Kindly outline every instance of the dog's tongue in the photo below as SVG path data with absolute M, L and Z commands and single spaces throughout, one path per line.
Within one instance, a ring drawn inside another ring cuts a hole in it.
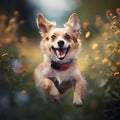
M 56 55 L 57 53 L 58 58 L 64 58 L 66 54 L 66 49 L 60 50 L 58 50 L 60 49 L 56 50 Z

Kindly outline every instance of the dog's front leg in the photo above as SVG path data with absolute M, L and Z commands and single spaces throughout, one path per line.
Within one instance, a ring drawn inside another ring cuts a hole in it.
M 82 104 L 82 100 L 81 100 L 83 97 L 85 93 L 86 89 L 86 83 L 83 79 L 81 80 L 75 80 L 75 88 L 74 93 L 73 104 L 76 106 L 81 106 Z
M 60 94 L 58 90 L 55 86 L 52 80 L 48 79 L 49 78 L 44 78 L 44 79 L 41 84 L 40 86 L 46 91 L 47 91 L 47 93 L 52 97 L 50 98 L 54 101 L 56 101 L 60 102 L 61 100 Z M 44 81 L 44 82 L 43 83 L 43 81 Z

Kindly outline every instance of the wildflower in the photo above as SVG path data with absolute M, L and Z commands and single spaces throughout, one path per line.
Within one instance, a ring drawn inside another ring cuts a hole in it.
M 8 55 L 8 53 L 3 53 L 1 56 L 3 57 Z
M 87 33 L 86 31 L 85 38 L 89 38 L 91 33 L 88 31 Z
M 105 47 L 108 48 L 112 48 L 112 46 L 113 45 L 109 44 Z
M 117 67 L 116 66 L 112 66 L 111 69 L 112 71 L 116 71 L 117 69 Z
M 118 51 L 119 55 L 120 53 L 120 48 Z
M 94 50 L 98 48 L 98 44 L 96 43 L 95 42 L 92 46 L 93 51 Z
M 102 64 L 104 64 L 108 63 L 108 59 L 106 58 L 105 57 L 102 61 Z
M 95 60 L 99 60 L 99 56 L 97 56 L 96 55 Z
M 114 75 L 114 77 L 118 77 L 116 76 L 120 75 L 120 72 L 115 72 Z
M 116 26 L 117 23 L 114 21 L 112 21 L 111 24 L 112 26 Z M 115 16 L 112 17 L 115 18 Z
M 116 62 L 116 65 L 119 66 L 120 66 L 120 61 Z
M 112 26 L 110 26 L 110 30 L 113 30 L 115 28 L 112 24 Z
M 116 12 L 120 17 L 120 8 L 118 8 L 117 7 Z
M 86 29 L 90 28 L 88 27 L 90 26 L 88 21 L 85 21 L 83 24 L 83 28 Z
M 112 14 L 111 10 L 107 10 L 106 13 L 107 18 L 108 17 L 112 16 Z
M 111 17 L 114 19 L 118 17 L 116 16 Z
M 116 21 L 112 21 L 110 27 L 109 26 L 110 30 L 116 30 L 117 28 L 117 22 Z
M 105 41 L 111 40 L 113 38 L 110 36 L 106 36 Z
M 117 35 L 120 35 L 120 30 L 118 30 L 114 33 Z
M 112 52 L 113 53 L 117 53 L 117 49 L 113 49 Z

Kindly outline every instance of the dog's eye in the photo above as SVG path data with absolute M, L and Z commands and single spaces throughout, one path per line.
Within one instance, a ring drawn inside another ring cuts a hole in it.
M 54 40 L 56 37 L 57 36 L 53 35 L 50 37 Z
M 66 33 L 65 38 L 68 40 L 70 40 L 71 36 L 67 34 Z

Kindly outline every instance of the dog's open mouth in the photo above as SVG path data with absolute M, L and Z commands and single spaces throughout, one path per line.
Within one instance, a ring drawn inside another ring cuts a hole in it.
M 63 60 L 67 54 L 70 48 L 70 46 L 69 46 L 66 48 L 54 48 L 52 45 L 52 48 L 54 52 L 58 58 L 58 59 Z

